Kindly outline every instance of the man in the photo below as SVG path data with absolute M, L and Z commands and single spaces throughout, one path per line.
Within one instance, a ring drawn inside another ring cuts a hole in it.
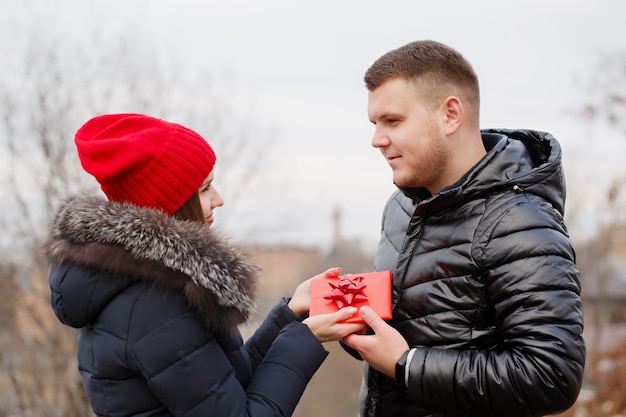
M 563 218 L 565 187 L 559 144 L 551 134 L 526 130 L 479 130 L 479 83 L 471 66 L 457 51 L 434 41 L 416 41 L 383 55 L 368 70 L 364 78 L 368 91 L 368 115 L 375 128 L 372 145 L 379 149 L 393 170 L 393 179 L 398 188 L 384 208 L 381 238 L 375 261 L 376 270 L 393 270 L 393 317 L 387 324 L 366 306 L 361 313 L 373 334 L 348 336 L 342 341 L 366 362 L 360 409 L 361 417 L 426 416 L 541 416 L 562 411 L 573 405 L 581 386 L 585 357 L 579 275 Z

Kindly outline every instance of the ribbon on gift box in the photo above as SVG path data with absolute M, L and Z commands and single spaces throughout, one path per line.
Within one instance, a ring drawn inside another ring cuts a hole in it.
M 338 309 L 342 308 L 356 302 L 367 300 L 367 295 L 362 292 L 367 286 L 364 276 L 359 276 L 353 277 L 345 276 L 336 282 L 330 281 L 327 283 L 333 288 L 328 294 L 324 296 L 324 299 L 333 300 L 336 304 Z

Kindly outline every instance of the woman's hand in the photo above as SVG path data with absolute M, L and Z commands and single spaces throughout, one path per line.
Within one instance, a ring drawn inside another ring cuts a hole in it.
M 335 278 L 339 276 L 341 272 L 341 268 L 335 267 L 326 270 L 326 271 L 311 278 L 301 283 L 296 289 L 288 305 L 300 318 L 305 317 L 308 315 L 310 303 L 310 298 L 311 280 L 318 278 Z
M 362 331 L 366 325 L 362 323 L 339 323 L 353 316 L 357 311 L 356 307 L 349 306 L 332 313 L 322 314 L 309 317 L 303 321 L 320 342 L 337 341 L 353 333 Z

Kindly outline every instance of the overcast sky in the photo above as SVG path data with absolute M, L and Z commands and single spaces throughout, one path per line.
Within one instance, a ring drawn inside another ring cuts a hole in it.
M 383 53 L 417 39 L 435 39 L 456 48 L 473 64 L 482 85 L 482 127 L 530 128 L 552 132 L 562 143 L 569 188 L 568 203 L 578 213 L 591 213 L 603 206 L 599 200 L 612 178 L 618 175 L 626 155 L 626 139 L 595 125 L 581 122 L 574 113 L 585 100 L 585 85 L 592 76 L 599 54 L 626 49 L 626 2 L 621 0 L 421 1 L 318 0 L 313 2 L 281 0 L 250 1 L 80 0 L 0 0 L 2 51 L 9 51 L 18 27 L 37 21 L 41 31 L 65 32 L 68 38 L 79 42 L 86 29 L 97 28 L 101 33 L 146 39 L 162 59 L 193 67 L 213 68 L 227 74 L 254 120 L 277 135 L 265 168 L 271 180 L 246 193 L 246 219 L 217 215 L 216 223 L 236 238 L 326 246 L 331 240 L 333 207 L 340 205 L 343 214 L 342 231 L 346 237 L 362 240 L 370 250 L 375 247 L 384 202 L 393 190 L 390 168 L 369 142 L 373 129 L 366 116 L 366 92 L 361 79 L 368 66 Z M 588 222 L 572 221 L 572 233 L 582 235 Z M 261 226 L 255 236 L 242 236 L 253 225 Z

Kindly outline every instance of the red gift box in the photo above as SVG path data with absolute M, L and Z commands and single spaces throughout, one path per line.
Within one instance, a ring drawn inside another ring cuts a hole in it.
M 333 279 L 323 278 L 314 279 L 311 283 L 311 301 L 309 313 L 311 316 L 334 312 L 341 308 L 349 305 L 359 308 L 366 305 L 372 308 L 382 318 L 386 320 L 392 318 L 391 301 L 392 276 L 390 271 L 380 271 L 358 274 L 346 274 Z M 357 323 L 364 322 L 358 311 L 355 315 L 344 321 L 344 323 Z

